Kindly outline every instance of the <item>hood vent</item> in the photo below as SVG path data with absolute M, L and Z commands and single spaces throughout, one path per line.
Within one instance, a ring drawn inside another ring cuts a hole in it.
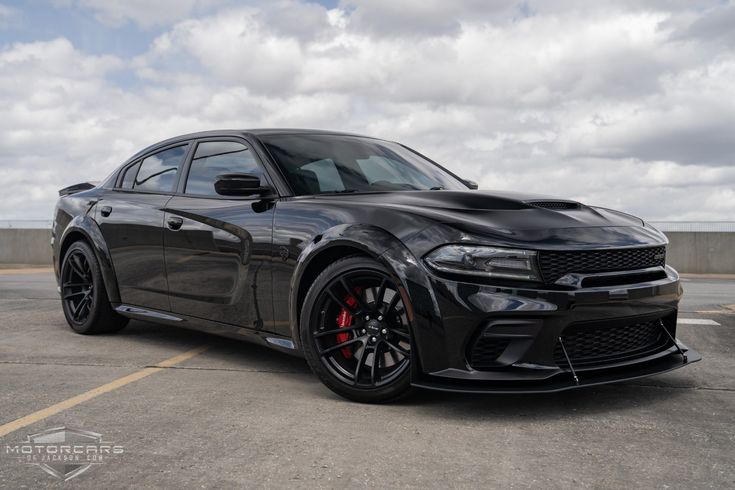
M 525 201 L 526 204 L 542 208 L 559 211 L 562 210 L 569 210 L 580 209 L 581 205 L 579 203 L 571 201 Z

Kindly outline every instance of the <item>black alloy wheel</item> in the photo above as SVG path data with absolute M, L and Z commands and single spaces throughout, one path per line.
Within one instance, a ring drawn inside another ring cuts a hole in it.
M 317 279 L 307 295 L 301 319 L 309 319 L 302 327 L 301 337 L 307 359 L 312 369 L 329 388 L 341 395 L 357 401 L 378 402 L 394 399 L 406 393 L 410 387 L 411 338 L 406 305 L 392 276 L 379 262 L 363 257 L 351 257 L 334 262 Z
M 98 263 L 93 251 L 86 242 L 79 241 L 72 244 L 67 251 L 62 262 L 60 275 L 62 307 L 68 324 L 78 333 L 89 334 L 112 332 L 120 330 L 127 324 L 128 320 L 115 312 L 109 303 Z
M 65 303 L 64 308 L 69 311 L 71 319 L 74 323 L 83 324 L 88 318 L 91 312 L 95 297 L 94 281 L 93 280 L 91 267 L 88 259 L 80 248 L 68 252 L 65 262 L 65 266 L 62 272 L 62 299 Z

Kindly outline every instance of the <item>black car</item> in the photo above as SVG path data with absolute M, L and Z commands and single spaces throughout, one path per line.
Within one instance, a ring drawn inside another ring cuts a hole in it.
M 548 392 L 635 378 L 669 371 L 701 357 L 676 339 L 677 306 L 682 291 L 677 272 L 665 263 L 667 238 L 639 218 L 620 212 L 561 199 L 515 193 L 482 191 L 410 148 L 397 143 L 362 136 L 324 131 L 270 129 L 202 132 L 169 139 L 138 152 L 99 185 L 81 184 L 60 190 L 53 231 L 54 262 L 66 320 L 77 333 L 90 334 L 120 330 L 131 318 L 204 330 L 255 342 L 304 357 L 317 376 L 334 392 L 356 401 L 375 402 L 393 399 L 407 392 L 411 386 L 459 392 Z

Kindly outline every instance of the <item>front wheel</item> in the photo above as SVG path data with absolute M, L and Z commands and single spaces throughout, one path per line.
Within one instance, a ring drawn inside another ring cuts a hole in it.
M 314 372 L 327 387 L 343 397 L 360 402 L 377 403 L 395 399 L 407 393 L 410 387 L 411 338 L 406 306 L 397 285 L 388 270 L 375 260 L 363 257 L 349 257 L 337 261 L 325 269 L 318 277 L 307 293 L 301 316 L 301 340 L 307 361 Z

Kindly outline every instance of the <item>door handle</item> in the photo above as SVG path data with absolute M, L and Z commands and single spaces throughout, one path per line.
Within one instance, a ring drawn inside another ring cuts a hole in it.
M 172 230 L 179 230 L 181 227 L 183 223 L 183 219 L 179 217 L 169 217 L 167 220 L 167 226 Z
M 103 217 L 107 217 L 111 214 L 112 210 L 113 209 L 109 206 L 102 206 L 100 212 Z

